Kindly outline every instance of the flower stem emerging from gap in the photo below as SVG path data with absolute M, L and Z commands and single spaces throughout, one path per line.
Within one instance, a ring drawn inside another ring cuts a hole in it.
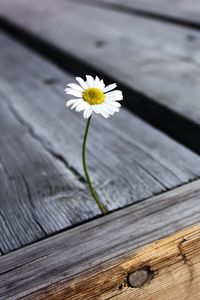
M 92 185 L 90 177 L 88 171 L 86 163 L 86 157 L 85 153 L 86 147 L 86 143 L 91 120 L 91 116 L 90 116 L 87 121 L 84 137 L 82 147 L 82 158 L 83 166 L 85 174 L 86 179 L 90 189 L 92 197 L 93 197 L 100 210 L 103 214 L 106 214 L 107 212 L 107 210 L 103 203 L 100 200 L 95 190 Z

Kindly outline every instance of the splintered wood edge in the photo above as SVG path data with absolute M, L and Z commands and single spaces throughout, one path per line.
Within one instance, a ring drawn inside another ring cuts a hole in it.
M 72 300 L 85 299 L 109 299 L 113 297 L 117 299 L 162 299 L 180 299 L 176 297 L 172 298 L 177 289 L 182 300 L 190 290 L 192 296 L 199 295 L 200 291 L 199 277 L 200 271 L 200 224 L 198 224 L 200 216 L 200 179 L 174 190 L 144 201 L 83 225 L 46 239 L 6 255 L 0 257 L 0 298 L 17 299 L 68 299 Z M 189 294 L 188 299 L 193 299 Z

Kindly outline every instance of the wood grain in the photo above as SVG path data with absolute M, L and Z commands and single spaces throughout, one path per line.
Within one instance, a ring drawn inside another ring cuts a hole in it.
M 118 299 L 136 299 L 173 299 L 175 292 L 179 300 L 188 294 L 188 299 L 195 299 L 191 296 L 199 297 L 199 256 L 200 226 L 196 225 L 188 229 L 184 229 L 199 222 L 200 212 L 200 180 L 152 198 L 88 223 L 36 243 L 24 248 L 0 257 L 0 299 L 6 299 L 52 299 L 109 299 L 114 296 Z M 127 286 L 126 279 L 129 273 L 145 267 L 154 275 L 141 289 L 134 289 Z
M 142 93 L 199 125 L 200 121 L 199 86 L 200 82 L 199 65 L 200 59 L 199 55 L 200 39 L 200 32 L 194 30 L 128 14 L 126 12 L 112 11 L 102 7 L 101 8 L 88 5 L 61 0 L 57 2 L 50 0 L 37 1 L 33 3 L 22 0 L 2 0 L 0 5 L 1 15 L 17 25 L 22 27 L 66 53 L 66 58 L 70 54 L 107 74 L 138 92 Z
M 130 288 L 126 282 L 122 284 L 121 291 L 112 292 L 101 299 L 130 300 L 138 299 L 145 300 L 150 300 L 154 299 L 165 300 L 172 300 L 176 299 L 180 300 L 184 299 L 191 300 L 200 298 L 200 273 L 199 269 L 200 265 L 200 225 L 188 231 L 187 230 L 164 240 L 144 248 L 134 259 L 134 266 L 135 268 L 139 267 L 139 270 L 147 270 L 149 273 L 149 278 L 146 282 L 145 285 L 140 288 Z M 142 267 L 147 265 L 149 267 Z M 138 263 L 136 262 L 138 257 Z
M 87 191 L 84 184 L 80 182 L 73 172 L 65 168 L 64 164 L 51 155 L 51 153 L 46 150 L 41 143 L 32 136 L 27 128 L 14 115 L 5 96 L 0 93 L 0 125 L 1 129 L 0 140 L 1 147 L 0 154 L 0 249 L 4 253 L 32 242 L 42 238 L 64 226 L 72 226 L 74 217 L 79 223 L 82 217 L 81 212 L 81 206 L 79 210 L 80 214 L 73 217 L 77 205 L 87 197 L 89 198 L 84 204 L 85 210 L 89 212 L 92 202 Z M 74 212 L 70 210 L 74 201 Z
M 98 208 L 93 201 L 85 184 L 81 158 L 81 145 L 85 124 L 82 116 L 75 112 L 65 109 L 65 102 L 64 87 L 67 82 L 73 82 L 74 78 L 70 74 L 62 72 L 56 67 L 1 33 L 0 38 L 0 67 L 2 74 L 0 87 L 1 109 L 1 136 L 2 144 L 0 149 L 1 165 L 1 233 L 0 237 L 2 252 L 6 253 L 21 246 L 97 216 L 99 212 Z M 90 134 L 87 151 L 89 168 L 95 186 L 102 199 L 109 211 L 143 200 L 198 178 L 200 174 L 200 158 L 193 153 L 145 123 L 123 108 L 119 114 L 105 122 L 104 118 L 94 117 Z

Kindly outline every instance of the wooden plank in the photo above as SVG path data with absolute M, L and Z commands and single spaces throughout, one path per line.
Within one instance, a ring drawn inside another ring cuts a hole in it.
M 3 34 L 0 34 L 0 68 L 2 73 L 0 88 L 2 107 L 7 106 L 2 112 L 1 122 L 3 143 L 0 149 L 2 164 L 9 174 L 7 179 L 4 169 L 2 173 L 3 188 L 2 195 L 9 195 L 8 203 L 4 201 L 4 196 L 0 198 L 3 202 L 2 206 L 8 226 L 11 230 L 2 230 L 3 235 L 1 235 L 4 253 L 16 248 L 16 244 L 12 246 L 12 235 L 9 236 L 15 226 L 16 219 L 23 224 L 22 236 L 24 230 L 29 227 L 29 212 L 31 199 L 38 225 L 49 235 L 75 224 L 88 220 L 99 214 L 98 209 L 88 192 L 83 181 L 83 172 L 81 160 L 81 146 L 85 123 L 82 116 L 73 111 L 65 109 L 65 101 L 64 88 L 66 83 L 75 80 L 70 74 L 61 71 L 55 66 Z M 109 211 L 143 200 L 198 178 L 200 174 L 200 157 L 185 148 L 145 123 L 123 108 L 115 117 L 106 121 L 102 118 L 95 116 L 88 142 L 88 163 L 93 183 Z M 21 234 L 17 226 L 15 234 L 15 241 L 19 247 Z M 21 204 L 27 210 L 26 217 L 21 214 Z M 6 210 L 8 204 L 10 210 Z
M 186 0 L 178 0 L 174 1 L 166 0 L 124 0 L 123 2 L 119 0 L 86 0 L 82 1 L 77 0 L 75 1 L 96 5 L 104 5 L 108 8 L 115 10 L 125 10 L 130 13 L 157 19 L 165 21 L 179 23 L 183 25 L 190 26 L 194 28 L 200 28 L 199 12 L 200 14 L 200 5 L 199 1 L 193 0 L 188 1 Z
M 115 295 L 117 299 L 123 299 L 123 294 L 128 299 L 172 299 L 176 289 L 177 299 L 181 299 L 188 292 L 190 300 L 195 295 L 199 296 L 199 259 L 200 225 L 196 225 L 188 229 L 182 230 L 199 222 L 200 212 L 199 198 L 200 194 L 200 180 L 152 198 L 83 225 L 46 239 L 1 257 L 0 262 L 0 299 L 6 299 L 50 299 L 109 299 Z M 145 267 L 154 275 L 151 281 L 141 289 L 132 289 L 126 285 L 126 280 L 129 273 Z M 169 296 L 169 298 L 164 298 L 163 294 Z
M 80 215 L 76 215 L 76 222 L 87 219 L 93 201 L 88 197 L 88 192 L 84 190 L 85 186 L 70 169 L 67 169 L 63 163 L 55 158 L 44 148 L 42 144 L 31 135 L 28 128 L 19 121 L 14 114 L 5 96 L 0 91 L 0 126 L 1 130 L 0 139 L 0 239 L 0 250 L 5 253 L 42 238 L 64 226 L 72 226 L 76 207 L 86 196 L 88 199 L 85 204 L 85 210 L 89 212 L 83 217 L 84 212 L 79 209 Z
M 163 105 L 178 113 L 185 118 L 200 125 L 199 76 L 199 57 L 200 33 L 193 30 L 127 14 L 123 12 L 112 11 L 105 8 L 101 8 L 59 0 L 58 2 L 46 0 L 32 3 L 22 0 L 8 1 L 2 0 L 0 5 L 1 9 L 1 15 L 15 24 L 29 31 L 62 51 L 62 54 L 71 55 L 91 65 L 102 72 L 108 74 L 132 89 L 153 99 L 158 103 Z M 187 136 L 194 135 L 193 144 L 199 135 L 199 126 L 196 133 L 192 130 Z M 138 104 L 136 98 L 130 105 L 134 109 L 134 102 Z M 167 127 L 171 124 L 169 116 Z M 148 111 L 146 114 L 148 119 Z

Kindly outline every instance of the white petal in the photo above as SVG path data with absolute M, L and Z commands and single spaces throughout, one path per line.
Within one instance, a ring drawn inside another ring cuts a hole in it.
M 73 83 L 66 85 L 68 86 L 74 90 L 82 92 L 84 91 L 84 89 L 78 85 Z
M 104 111 L 103 108 L 100 112 L 100 113 L 103 117 L 108 118 L 109 117 L 109 113 Z
M 76 79 L 83 88 L 83 89 L 87 89 L 89 87 L 87 83 L 80 77 L 76 77 Z
M 123 99 L 123 95 L 121 91 L 113 91 L 105 94 L 106 99 L 113 101 L 113 100 L 116 101 L 116 100 L 119 101 Z
M 123 96 L 121 95 L 116 96 L 118 95 L 115 96 L 107 96 L 105 93 L 105 99 L 109 101 L 118 101 L 123 100 Z
M 102 92 L 105 87 L 105 85 L 103 79 L 101 81 L 101 86 Z
M 95 77 L 94 86 L 97 87 L 101 89 L 101 82 L 98 76 Z
M 114 96 L 119 95 L 123 96 L 122 95 L 122 91 L 118 90 L 114 90 L 114 91 L 107 92 L 105 95 L 113 96 L 112 95 Z
M 85 109 L 83 114 L 85 119 L 89 118 L 91 115 L 93 111 L 91 106 L 90 106 L 86 109 Z
M 111 84 L 105 87 L 103 91 L 104 93 L 112 90 L 116 88 L 117 87 L 116 83 L 112 83 L 114 84 Z
M 103 93 L 103 90 L 105 86 L 104 82 L 101 80 L 99 83 L 99 88 Z
M 81 99 L 77 100 L 71 107 L 71 109 L 73 109 L 81 103 L 82 103 L 83 100 Z
M 101 106 L 101 111 L 102 111 L 106 114 L 108 114 L 108 116 L 113 114 L 115 112 L 112 110 L 108 107 L 107 108 L 105 101 Z
M 114 107 L 119 107 L 117 108 L 121 107 L 121 104 L 119 102 L 115 101 L 105 100 L 105 102 Z
M 99 114 L 100 106 L 101 105 L 92 105 L 92 108 L 95 113 Z
M 110 104 L 105 102 L 104 105 L 107 109 L 110 114 L 114 114 L 115 112 L 119 112 L 119 108 L 111 105 Z
M 95 87 L 99 88 L 102 92 L 103 92 L 105 85 L 102 79 L 101 81 L 96 75 L 95 82 Z
M 94 78 L 92 76 L 88 75 L 86 75 L 87 81 L 88 86 L 90 87 L 94 87 Z
M 106 118 L 110 115 L 108 114 L 110 113 L 106 112 L 105 111 L 102 107 L 103 105 L 98 104 L 96 105 L 92 105 L 92 108 L 95 113 L 100 114 L 104 116 Z
M 70 105 L 74 104 L 77 100 L 80 100 L 80 99 L 71 99 L 66 102 L 66 106 L 69 107 Z M 81 100 L 83 100 L 81 99 Z
M 109 115 L 113 115 L 115 112 L 119 111 L 119 108 L 113 107 L 114 106 L 109 106 L 108 104 L 104 102 L 102 106 L 102 108 L 106 114 L 107 112 L 109 117 Z
M 69 88 L 70 89 L 66 89 L 66 94 L 69 94 L 80 98 L 81 96 L 82 98 L 82 93 Z
M 76 110 L 78 112 L 79 112 L 88 108 L 89 106 L 89 104 L 87 102 L 83 101 L 81 103 L 77 105 Z

